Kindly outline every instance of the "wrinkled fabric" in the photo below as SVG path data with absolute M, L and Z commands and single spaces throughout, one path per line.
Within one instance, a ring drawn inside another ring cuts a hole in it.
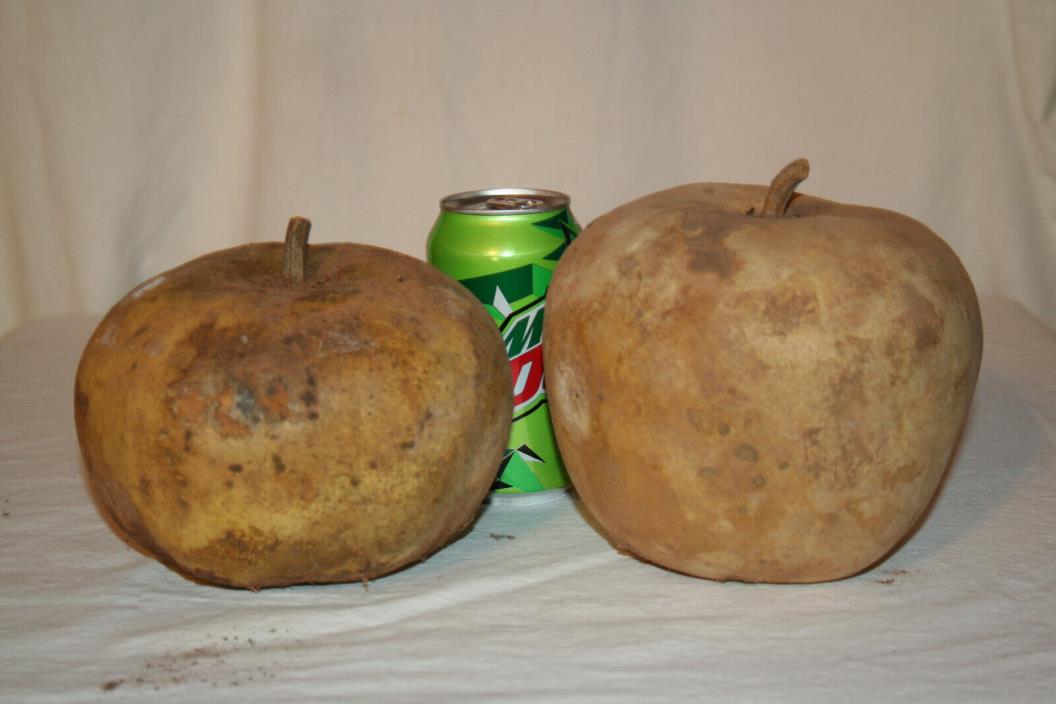
M 583 224 L 627 200 L 691 180 L 767 183 L 783 164 L 800 155 L 812 159 L 813 173 L 800 189 L 812 195 L 897 210 L 920 220 L 945 237 L 961 257 L 980 291 L 1015 299 L 1056 330 L 1056 5 L 1048 0 L 814 1 L 588 2 L 61 2 L 4 0 L 0 12 L 0 332 L 34 318 L 84 311 L 103 312 L 139 281 L 208 251 L 250 241 L 281 239 L 288 218 L 298 213 L 314 220 L 313 242 L 357 240 L 420 256 L 440 198 L 452 192 L 501 185 L 550 187 L 568 192 Z
M 102 521 L 85 487 L 72 416 L 74 366 L 96 320 L 83 316 L 30 323 L 0 340 L 0 701 L 21 704 L 142 701 L 284 704 L 290 702 L 756 702 L 1048 702 L 1056 700 L 1056 381 L 1056 336 L 1012 302 L 988 298 L 983 305 L 986 345 L 979 384 L 964 435 L 932 511 L 909 541 L 885 561 L 857 577 L 820 585 L 755 585 L 709 582 L 672 573 L 619 553 L 593 528 L 580 505 L 568 498 L 526 507 L 489 506 L 469 534 L 420 564 L 370 583 L 243 591 L 195 584 L 128 547 Z

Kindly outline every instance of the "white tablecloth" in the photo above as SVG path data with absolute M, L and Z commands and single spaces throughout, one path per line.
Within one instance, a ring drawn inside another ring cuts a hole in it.
M 106 701 L 227 702 L 508 702 L 777 701 L 800 702 L 897 701 L 1056 701 L 1056 336 L 1010 302 L 985 300 L 986 347 L 981 378 L 962 444 L 931 515 L 905 547 L 870 572 L 840 582 L 807 586 L 721 584 L 673 574 L 618 553 L 592 528 L 571 498 L 529 508 L 489 507 L 470 534 L 419 565 L 370 583 L 278 589 L 253 593 L 194 584 L 124 545 L 100 519 L 85 488 L 71 412 L 74 367 L 94 321 L 84 317 L 28 323 L 0 341 L 0 699 L 17 703 Z

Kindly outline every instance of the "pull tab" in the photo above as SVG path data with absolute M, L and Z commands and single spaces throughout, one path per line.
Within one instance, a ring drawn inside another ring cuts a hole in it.
M 523 197 L 507 196 L 498 196 L 490 198 L 486 201 L 486 207 L 490 210 L 525 210 L 539 208 L 544 204 L 544 201 L 537 199 Z

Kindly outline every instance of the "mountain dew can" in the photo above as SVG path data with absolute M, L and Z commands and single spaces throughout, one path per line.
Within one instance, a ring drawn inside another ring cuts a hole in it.
M 569 484 L 555 441 L 544 387 L 542 340 L 546 293 L 559 258 L 580 230 L 569 208 L 569 196 L 553 191 L 523 188 L 498 188 L 454 194 L 441 200 L 441 211 L 427 242 L 427 261 L 465 285 L 484 305 L 501 331 L 509 359 L 514 387 L 514 415 L 510 438 L 493 487 L 493 499 L 532 503 L 554 497 Z

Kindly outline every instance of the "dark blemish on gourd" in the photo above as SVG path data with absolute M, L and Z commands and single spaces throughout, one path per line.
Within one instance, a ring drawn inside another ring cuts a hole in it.
M 819 305 L 817 297 L 813 290 L 781 290 L 767 294 L 763 315 L 769 325 L 770 333 L 777 336 L 785 336 L 798 328 L 803 324 L 817 321 Z
M 315 404 L 317 400 L 316 396 L 313 392 L 309 390 L 302 394 L 300 398 L 306 405 L 310 406 Z
M 740 460 L 747 462 L 756 462 L 758 459 L 758 452 L 756 448 L 749 444 L 742 443 L 735 449 L 735 457 Z
M 676 228 L 676 232 L 696 232 L 685 237 L 685 244 L 689 254 L 688 265 L 691 271 L 703 273 L 712 273 L 722 278 L 730 278 L 737 267 L 732 254 L 725 246 L 724 241 L 743 221 L 739 215 L 718 213 L 708 208 L 689 207 L 682 212 L 681 228 Z
M 308 419 L 313 421 L 318 419 L 319 415 L 316 411 L 312 411 L 307 414 Z
M 146 499 L 151 499 L 151 483 L 149 479 L 145 477 L 140 477 L 139 482 L 139 491 L 142 496 Z
M 251 389 L 240 384 L 236 389 L 235 406 L 246 419 L 255 424 L 261 421 L 260 410 L 257 401 Z
M 187 335 L 187 341 L 200 357 L 208 356 L 212 349 L 212 335 L 215 328 L 215 321 L 211 320 L 200 323 Z
M 780 470 L 785 470 L 790 466 L 789 462 L 785 461 L 783 461 L 779 463 L 778 468 Z
M 129 371 L 135 371 L 138 367 L 138 361 L 134 361 L 129 367 Z
M 905 309 L 902 319 L 908 327 L 914 330 L 914 344 L 917 352 L 922 352 L 937 345 L 941 338 L 941 332 L 944 325 L 944 318 L 927 297 L 911 284 L 906 283 L 902 286 Z
M 285 471 L 286 467 L 281 457 L 277 454 L 273 453 L 272 456 L 272 461 L 274 470 L 278 475 Z
M 242 472 L 243 468 L 241 464 L 230 464 L 227 469 L 231 472 L 237 474 Z
M 351 485 L 354 487 L 358 487 L 361 483 L 360 479 L 357 477 L 352 477 L 350 481 Z
M 432 410 L 427 408 L 423 414 L 419 419 L 417 426 L 418 432 L 421 433 L 429 422 L 433 417 Z
M 688 409 L 686 412 L 686 418 L 689 423 L 696 428 L 702 429 L 704 424 L 704 417 L 701 411 L 697 409 Z
M 843 371 L 837 379 L 831 386 L 831 395 L 841 409 L 845 409 L 855 404 L 861 405 L 866 403 L 866 393 L 863 380 L 864 376 L 862 369 L 848 370 Z
M 409 440 L 403 442 L 399 444 L 400 449 L 404 450 L 408 450 L 414 448 L 416 444 L 414 440 Z
M 306 380 L 307 384 L 311 387 L 315 387 L 317 384 L 316 379 L 311 370 L 307 369 L 305 370 L 306 376 Z
M 134 332 L 130 339 L 136 339 L 148 330 L 149 330 L 149 324 L 143 324 Z
M 369 460 L 368 465 L 371 469 L 376 469 L 378 466 L 378 462 L 376 459 L 373 459 Z
M 193 437 L 193 434 L 191 430 L 185 430 L 183 438 L 183 451 L 187 453 L 191 452 L 191 441 Z
M 685 239 L 690 254 L 689 267 L 692 271 L 704 273 L 713 273 L 722 278 L 730 278 L 733 272 L 733 263 L 731 255 L 722 244 L 701 236 L 692 236 Z
M 766 481 L 765 477 L 761 474 L 758 474 L 753 477 L 752 482 L 753 486 L 760 488 L 766 485 Z
M 810 446 L 818 446 L 820 443 L 819 436 L 822 428 L 818 427 L 813 427 L 806 430 L 803 435 L 804 438 Z
M 723 423 L 718 426 L 718 430 L 719 434 L 724 436 L 729 434 L 731 429 L 729 425 L 725 423 Z
M 75 405 L 77 410 L 82 416 L 86 416 L 88 414 L 89 404 L 89 400 L 87 395 L 80 391 L 75 392 Z
M 233 488 L 234 484 L 232 480 L 230 479 L 229 479 L 225 481 L 225 486 L 228 488 Z
M 921 351 L 929 347 L 936 346 L 940 340 L 939 332 L 936 328 L 928 326 L 920 326 L 915 332 L 915 346 L 916 350 Z

